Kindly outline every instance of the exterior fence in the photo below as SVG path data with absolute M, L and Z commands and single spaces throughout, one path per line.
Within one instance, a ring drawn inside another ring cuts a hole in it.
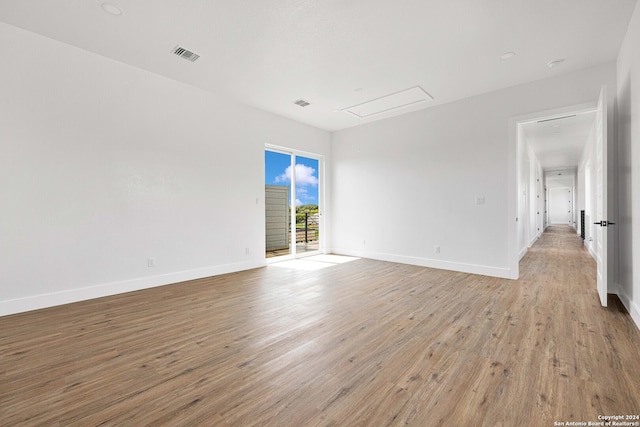
M 318 240 L 319 236 L 319 217 L 318 213 L 309 215 L 310 214 L 306 213 L 296 214 L 296 243 L 306 243 Z

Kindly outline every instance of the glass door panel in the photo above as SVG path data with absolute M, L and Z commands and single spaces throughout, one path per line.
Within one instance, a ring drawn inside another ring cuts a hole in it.
M 318 251 L 320 247 L 320 209 L 319 188 L 320 184 L 319 175 L 319 160 L 301 156 L 295 156 L 295 204 L 296 208 L 295 217 L 296 226 L 295 237 L 295 252 L 299 255 L 304 255 L 305 253 Z
M 291 235 L 291 168 L 293 157 L 289 154 L 273 151 L 265 150 L 265 215 L 266 247 L 266 257 L 269 258 L 286 255 L 291 255 L 293 251 Z

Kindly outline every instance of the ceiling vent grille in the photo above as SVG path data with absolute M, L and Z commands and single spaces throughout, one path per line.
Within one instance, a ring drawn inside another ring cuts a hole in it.
M 301 107 L 305 107 L 309 105 L 310 105 L 310 103 L 302 99 L 298 99 L 300 100 L 294 101 L 294 105 L 295 104 Z
M 191 51 L 188 50 L 178 45 L 174 48 L 172 52 L 176 55 L 192 62 L 195 62 L 200 56 Z

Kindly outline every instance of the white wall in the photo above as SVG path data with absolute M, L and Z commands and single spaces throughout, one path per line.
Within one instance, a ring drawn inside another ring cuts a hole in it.
M 516 149 L 510 147 L 510 117 L 595 101 L 602 83 L 615 87 L 615 65 L 611 63 L 578 72 L 565 74 L 372 123 L 334 133 L 332 140 L 333 177 L 332 198 L 333 229 L 332 238 L 333 248 L 335 252 L 504 277 L 517 276 L 517 232 L 516 228 L 517 202 Z M 484 197 L 485 204 L 475 205 L 475 197 Z M 441 246 L 441 254 L 434 253 L 434 246 Z M 512 144 L 516 144 L 515 127 Z
M 517 155 L 518 159 L 518 251 L 520 260 L 526 253 L 528 248 L 532 246 L 543 231 L 542 219 L 544 215 L 544 208 L 543 203 L 544 197 L 542 176 L 543 172 L 538 159 L 531 147 L 522 126 L 518 125 L 517 129 L 518 135 L 518 151 Z
M 591 128 L 582 153 L 578 169 L 578 191 L 579 195 L 578 209 L 585 209 L 585 245 L 594 259 L 596 259 L 596 252 L 597 234 L 594 222 L 598 221 L 596 213 L 597 211 L 596 206 L 597 196 L 596 192 L 597 184 L 596 180 L 597 176 L 596 171 L 596 128 L 595 123 Z
M 215 95 L 103 57 L 0 23 L 0 38 L 4 44 L 0 81 L 0 190 L 3 200 L 0 212 L 0 315 L 83 299 L 264 265 L 264 143 L 274 143 L 324 155 L 329 159 L 330 137 L 329 133 L 228 101 Z M 155 258 L 155 268 L 147 267 L 147 257 Z
M 580 211 L 585 210 L 586 198 L 585 190 L 586 178 L 585 170 L 579 164 L 576 176 L 576 186 L 575 190 L 576 202 L 577 225 L 576 230 L 577 234 L 581 234 L 580 215 Z M 586 223 L 585 225 L 585 232 L 586 230 Z
M 618 144 L 618 182 L 619 212 L 617 216 L 617 228 L 619 239 L 619 270 L 618 285 L 620 297 L 636 323 L 640 328 L 640 131 L 640 6 L 636 6 L 617 60 L 617 90 Z
M 526 253 L 528 246 L 528 238 L 530 218 L 530 171 L 529 146 L 526 135 L 521 126 L 518 126 L 518 149 L 517 151 L 518 161 L 518 242 L 519 258 L 522 258 Z
M 533 245 L 537 239 L 544 231 L 544 226 L 543 222 L 545 206 L 544 203 L 544 185 L 543 170 L 538 159 L 530 149 L 531 169 L 531 187 L 535 189 L 531 194 L 531 212 L 529 240 L 529 246 Z

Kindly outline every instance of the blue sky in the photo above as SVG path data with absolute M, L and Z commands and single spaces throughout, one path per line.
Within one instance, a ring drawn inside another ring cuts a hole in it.
M 318 204 L 318 160 L 298 156 L 296 159 L 296 206 L 307 204 Z M 269 151 L 265 151 L 265 183 L 269 185 L 275 185 L 290 186 L 291 182 L 291 155 Z

